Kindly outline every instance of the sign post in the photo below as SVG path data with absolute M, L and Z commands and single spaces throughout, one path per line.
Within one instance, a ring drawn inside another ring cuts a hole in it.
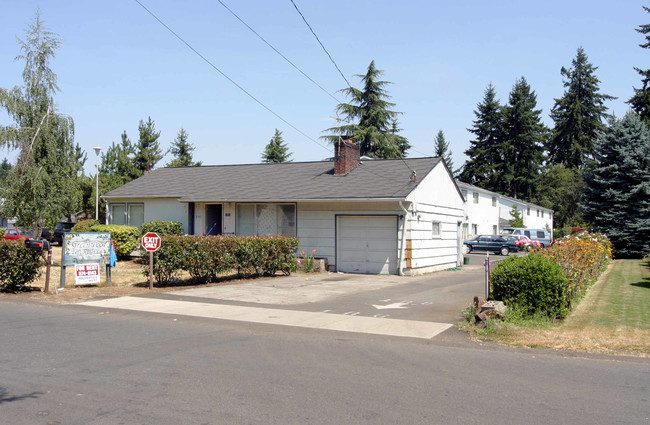
M 153 289 L 153 253 L 158 250 L 161 246 L 161 237 L 154 232 L 147 232 L 142 238 L 141 244 L 144 249 L 149 252 L 149 289 Z

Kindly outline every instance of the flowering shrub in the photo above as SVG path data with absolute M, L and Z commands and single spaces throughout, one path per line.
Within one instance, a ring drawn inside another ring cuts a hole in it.
M 187 271 L 196 282 L 211 282 L 217 280 L 219 274 L 231 270 L 237 270 L 240 275 L 259 275 L 263 274 L 274 275 L 278 270 L 288 274 L 296 269 L 296 261 L 294 254 L 298 246 L 297 238 L 280 236 L 258 237 L 226 236 L 161 236 L 162 241 L 161 248 L 154 253 L 154 274 L 158 283 L 166 283 L 178 275 L 180 271 Z M 148 256 L 144 256 L 145 269 L 144 274 L 148 274 Z
M 552 260 L 562 268 L 568 280 L 568 299 L 572 301 L 582 296 L 588 288 L 598 277 L 612 258 L 612 244 L 604 234 L 585 232 L 569 235 L 555 241 L 552 246 L 539 251 L 541 255 Z

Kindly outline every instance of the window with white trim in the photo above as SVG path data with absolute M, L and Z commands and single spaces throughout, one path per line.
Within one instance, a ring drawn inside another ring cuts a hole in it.
M 530 207 L 527 207 L 527 216 L 530 216 Z
M 109 206 L 109 224 L 133 226 L 134 227 L 140 227 L 144 222 L 144 203 L 111 203 Z
M 478 204 L 479 202 L 479 193 L 475 192 L 473 194 L 473 202 L 474 204 Z
M 256 204 L 236 204 L 236 235 L 255 236 L 279 235 L 290 236 L 296 236 L 296 208 L 295 204 L 282 204 L 260 203 Z
M 497 205 L 497 198 L 496 196 L 492 196 L 492 207 L 496 207 Z
M 478 229 L 477 224 L 473 224 L 471 225 L 472 227 L 472 235 L 477 235 L 478 233 Z
M 498 233 L 497 230 L 497 225 L 493 225 L 492 228 L 492 232 L 493 234 L 497 234 Z
M 433 221 L 432 224 L 432 238 L 440 238 L 441 236 L 441 222 L 439 221 Z

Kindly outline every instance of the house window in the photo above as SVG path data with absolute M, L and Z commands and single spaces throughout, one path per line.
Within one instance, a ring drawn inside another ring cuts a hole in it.
M 527 207 L 527 216 L 530 216 L 530 207 Z
M 492 207 L 496 207 L 497 205 L 497 200 L 496 196 L 492 196 Z
M 296 208 L 295 204 L 237 204 L 236 209 L 236 235 L 259 236 L 275 235 L 296 236 Z
M 432 224 L 432 238 L 440 238 L 441 236 L 441 222 L 437 221 L 433 221 Z
M 473 195 L 473 202 L 474 204 L 478 204 L 479 202 L 479 194 L 476 192 L 474 192 Z
M 541 214 L 541 218 L 544 218 L 544 212 L 542 209 Z
M 109 223 L 117 225 L 126 225 L 136 227 L 140 227 L 144 222 L 144 203 L 116 203 L 114 204 L 110 204 L 110 214 Z
M 492 232 L 493 234 L 497 234 L 498 233 L 497 229 L 497 225 L 493 225 L 492 228 Z
M 537 217 L 541 216 L 540 215 L 540 210 L 538 209 L 536 210 L 537 214 Z
M 477 225 L 478 224 L 472 224 L 472 235 L 476 235 L 478 234 Z

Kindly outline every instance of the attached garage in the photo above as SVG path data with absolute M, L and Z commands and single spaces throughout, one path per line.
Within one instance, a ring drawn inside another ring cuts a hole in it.
M 373 274 L 397 274 L 398 270 L 398 217 L 394 215 L 381 216 L 373 215 L 348 216 L 338 215 L 337 220 L 336 237 L 337 255 L 337 271 L 350 273 Z

